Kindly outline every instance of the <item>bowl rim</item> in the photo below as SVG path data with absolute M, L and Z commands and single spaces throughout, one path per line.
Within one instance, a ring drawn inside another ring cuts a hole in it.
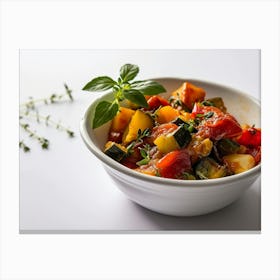
M 121 173 L 139 180 L 157 184 L 166 185 L 183 188 L 204 188 L 213 187 L 213 185 L 223 185 L 227 183 L 231 183 L 240 180 L 240 181 L 247 178 L 256 176 L 260 174 L 261 167 L 261 163 L 249 170 L 241 173 L 225 177 L 215 179 L 195 180 L 186 180 L 165 178 L 156 176 L 152 176 L 138 172 L 132 169 L 126 167 L 107 156 L 99 149 L 91 139 L 87 131 L 87 119 L 90 115 L 91 109 L 94 105 L 98 101 L 109 95 L 111 93 L 107 93 L 94 99 L 90 105 L 86 109 L 82 119 L 80 122 L 80 134 L 84 142 L 88 148 L 101 162 L 105 164 L 111 168 L 116 170 Z M 222 84 L 210 81 L 198 79 L 189 78 L 171 77 L 157 77 L 155 78 L 151 78 L 151 80 L 177 80 L 193 82 L 194 83 L 199 82 L 222 88 L 226 90 L 234 91 L 238 94 L 243 96 L 255 103 L 260 107 L 260 100 L 241 91 L 232 87 L 226 86 Z

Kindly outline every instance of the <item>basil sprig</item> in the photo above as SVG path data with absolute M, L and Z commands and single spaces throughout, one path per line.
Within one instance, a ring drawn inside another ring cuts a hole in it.
M 93 92 L 97 92 L 110 90 L 114 101 L 100 101 L 96 107 L 92 125 L 92 128 L 96 128 L 104 124 L 112 119 L 118 113 L 120 106 L 120 102 L 126 99 L 142 107 L 147 108 L 148 106 L 145 95 L 155 95 L 166 91 L 164 87 L 158 83 L 154 81 L 147 80 L 141 81 L 136 81 L 132 82 L 139 72 L 139 66 L 132 64 L 124 64 L 120 69 L 120 74 L 116 82 L 111 78 L 107 76 L 102 76 L 94 78 L 83 87 L 83 90 Z

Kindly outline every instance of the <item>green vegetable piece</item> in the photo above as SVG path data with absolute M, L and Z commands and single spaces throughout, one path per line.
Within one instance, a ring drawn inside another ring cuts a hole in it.
M 173 121 L 171 122 L 179 126 L 188 124 L 182 119 L 183 118 L 178 117 Z
M 236 142 L 230 139 L 226 138 L 219 140 L 216 146 L 220 155 L 225 156 L 223 155 L 235 154 L 240 149 L 240 145 Z
M 212 179 L 224 177 L 227 175 L 227 170 L 225 166 L 219 165 L 216 161 L 209 157 L 204 157 L 206 158 L 202 158 L 198 163 L 195 168 L 195 172 L 196 176 L 200 179 Z
M 111 142 L 109 146 L 105 148 L 104 153 L 113 159 L 119 162 L 120 161 L 127 155 L 127 151 L 126 148 L 119 144 L 112 142 Z
M 191 135 L 186 126 L 180 126 L 177 130 L 172 133 L 172 135 L 175 139 L 179 146 L 181 148 L 185 147 L 190 142 L 192 138 Z

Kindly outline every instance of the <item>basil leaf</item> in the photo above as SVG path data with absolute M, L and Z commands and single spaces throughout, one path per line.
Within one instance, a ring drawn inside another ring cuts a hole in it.
M 115 85 L 117 84 L 114 80 L 107 76 L 103 76 L 95 78 L 88 83 L 84 86 L 83 90 L 90 91 L 102 91 L 110 89 Z
M 130 89 L 128 90 L 124 90 L 123 93 L 124 97 L 132 102 L 145 108 L 149 107 L 148 106 L 147 102 L 144 96 L 140 91 L 134 89 Z
M 163 86 L 158 83 L 154 81 L 146 80 L 142 81 L 138 81 L 131 83 L 131 88 L 139 91 L 144 95 L 155 95 L 161 93 L 166 92 L 166 90 Z
M 119 105 L 116 103 L 115 102 L 101 101 L 101 103 L 100 101 L 96 107 L 93 121 L 92 126 L 93 129 L 99 127 L 107 122 L 113 118 L 117 113 L 119 109 Z
M 123 82 L 127 82 L 134 79 L 137 75 L 139 72 L 139 67 L 136 65 L 130 64 L 126 64 L 122 66 L 120 70 L 120 76 Z

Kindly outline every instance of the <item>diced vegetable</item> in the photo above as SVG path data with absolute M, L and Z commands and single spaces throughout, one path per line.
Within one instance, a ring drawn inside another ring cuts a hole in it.
M 191 159 L 192 163 L 193 163 L 197 162 L 200 158 L 205 157 L 207 157 L 211 153 L 213 146 L 213 142 L 208 138 L 205 139 L 198 137 L 195 136 L 190 143 L 187 148 L 191 157 Z
M 116 116 L 113 119 L 111 124 L 110 131 L 115 132 L 119 132 L 123 133 L 125 129 L 130 121 L 132 116 L 134 115 L 135 111 L 131 109 L 123 107 L 120 107 L 120 109 Z
M 161 176 L 167 178 L 179 178 L 182 176 L 183 172 L 187 172 L 191 170 L 191 164 L 190 157 L 187 151 L 185 150 L 177 150 L 171 152 L 167 154 L 163 157 L 157 162 L 156 166 L 160 175 Z
M 224 177 L 227 175 L 227 171 L 225 166 L 219 165 L 216 161 L 209 157 L 204 157 L 206 158 L 202 158 L 196 166 L 195 169 L 195 175 L 201 179 L 212 179 Z
M 165 154 L 175 150 L 179 149 L 179 146 L 174 137 L 170 134 L 168 135 L 162 135 L 157 138 L 154 142 L 154 143 L 157 147 L 159 151 Z
M 193 107 L 196 102 L 200 102 L 204 100 L 206 94 L 204 90 L 190 83 L 186 82 L 182 84 L 183 85 L 172 93 L 173 98 L 177 98 L 182 101 L 183 104 L 190 110 L 192 110 Z
M 149 106 L 148 108 L 149 110 L 153 110 L 159 108 L 161 106 L 166 106 L 170 105 L 168 101 L 164 98 L 160 96 L 156 95 L 157 96 L 151 96 L 148 100 L 147 102 Z
M 254 167 L 255 165 L 255 161 L 253 156 L 248 154 L 232 154 L 230 155 L 224 156 L 223 159 L 226 164 L 231 171 L 235 174 L 241 173 L 250 169 Z
M 127 149 L 123 146 L 119 144 L 115 143 L 111 141 L 108 141 L 105 146 L 105 148 L 104 153 L 113 159 L 117 161 L 121 161 L 127 154 Z
M 148 104 L 137 105 L 136 111 L 125 107 L 130 103 L 126 100 L 122 101 L 120 110 L 112 120 L 104 153 L 129 168 L 141 173 L 153 176 L 185 180 L 192 180 L 213 179 L 240 173 L 250 169 L 261 162 L 261 129 L 246 125 L 242 127 L 234 117 L 228 113 L 222 98 L 216 97 L 204 100 L 205 96 L 204 90 L 187 82 L 174 92 L 168 101 L 160 96 L 143 96 Z
M 123 139 L 122 139 L 124 144 L 127 144 L 137 139 L 138 132 L 139 130 L 143 131 L 148 128 L 150 128 L 150 130 L 153 126 L 153 121 L 151 117 L 147 114 L 140 110 L 136 110 L 135 114 L 132 117 L 123 135 Z
M 254 127 L 249 127 L 242 130 L 242 134 L 237 140 L 239 144 L 244 145 L 250 147 L 257 147 L 261 145 L 261 130 Z
M 171 134 L 174 138 L 178 144 L 179 148 L 183 148 L 190 142 L 192 138 L 189 131 L 188 130 L 188 126 L 186 125 L 182 125 L 184 126 L 181 126 L 175 131 Z
M 224 113 L 228 112 L 227 111 L 227 108 L 225 106 L 222 98 L 220 97 L 213 97 L 215 98 L 211 98 L 206 100 L 202 102 L 202 104 L 207 106 L 212 106 L 216 107 L 222 111 Z M 208 105 L 207 104 L 208 102 Z
M 211 106 L 207 106 L 199 105 L 197 102 L 193 109 L 192 116 L 194 118 L 198 118 L 200 122 L 198 126 L 198 135 L 204 138 L 210 138 L 214 140 L 219 140 L 223 138 L 231 138 L 240 135 L 242 132 L 241 126 L 233 116 L 227 113 L 225 114 L 219 109 L 215 107 Z
M 156 111 L 156 121 L 161 124 L 170 122 L 177 118 L 180 114 L 178 110 L 170 106 L 164 106 L 160 108 Z
M 166 135 L 160 135 L 154 142 L 160 152 L 165 153 L 171 152 L 171 151 L 185 147 L 191 140 L 191 136 L 189 132 L 185 126 L 179 126 L 176 131 L 173 132 Z
M 171 122 L 179 126 L 182 125 L 184 125 L 188 123 L 184 120 L 183 119 L 180 115 L 179 117 L 178 117 L 174 120 Z
M 180 114 L 180 116 L 179 116 L 182 120 L 186 122 L 190 120 L 191 118 L 191 114 L 189 112 L 181 111 Z
M 226 138 L 225 138 L 218 141 L 217 146 L 218 151 L 222 156 L 232 154 L 237 153 L 240 148 L 240 145 L 236 142 L 230 139 Z

